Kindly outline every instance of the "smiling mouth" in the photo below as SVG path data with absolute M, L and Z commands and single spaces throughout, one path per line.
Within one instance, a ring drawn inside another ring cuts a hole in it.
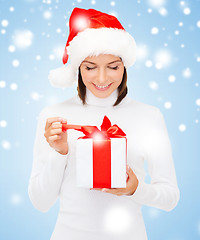
M 102 86 L 98 85 L 97 85 L 93 83 L 93 85 L 94 85 L 96 89 L 101 90 L 107 90 L 110 86 L 112 83 L 111 83 L 107 85 Z

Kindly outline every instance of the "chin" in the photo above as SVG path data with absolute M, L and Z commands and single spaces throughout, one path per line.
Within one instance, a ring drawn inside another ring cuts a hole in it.
M 109 95 L 113 92 L 108 91 L 110 92 L 95 92 L 97 91 L 93 92 L 93 94 L 97 97 L 101 98 L 105 98 L 109 96 L 111 96 Z
M 109 96 L 110 95 L 103 95 L 105 96 L 100 95 L 96 95 L 96 97 L 101 98 L 105 98 Z

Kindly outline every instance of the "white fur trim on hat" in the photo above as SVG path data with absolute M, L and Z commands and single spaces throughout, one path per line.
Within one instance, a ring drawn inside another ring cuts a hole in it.
M 112 54 L 121 57 L 125 67 L 127 68 L 131 66 L 135 63 L 136 59 L 136 44 L 134 39 L 127 31 L 116 28 L 88 28 L 83 31 L 78 33 L 72 40 L 67 48 L 67 52 L 71 60 L 71 64 L 65 67 L 66 63 L 62 68 L 59 68 L 50 72 L 49 79 L 51 83 L 54 87 L 66 87 L 73 86 L 73 84 L 77 82 L 78 78 L 77 74 L 79 66 L 84 59 L 89 56 L 97 56 L 100 54 Z
M 66 67 L 66 64 L 61 67 L 50 71 L 48 78 L 52 86 L 58 88 L 64 88 L 73 86 L 76 82 L 77 76 L 76 77 L 77 72 L 78 71 L 74 70 L 71 64 L 68 64 Z

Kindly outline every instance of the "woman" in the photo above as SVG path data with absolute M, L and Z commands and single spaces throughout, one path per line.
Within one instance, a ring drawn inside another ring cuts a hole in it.
M 135 63 L 136 47 L 135 42 L 132 36 L 126 32 L 118 20 L 113 16 L 91 9 L 74 8 L 69 21 L 70 31 L 63 58 L 63 63 L 66 64 L 70 55 L 71 64 L 55 70 L 51 71 L 49 78 L 52 85 L 56 87 L 69 87 L 78 80 L 78 95 L 69 99 L 64 102 L 49 106 L 42 110 L 39 118 L 34 149 L 34 158 L 32 171 L 29 184 L 29 196 L 35 208 L 43 212 L 49 211 L 59 197 L 60 201 L 60 209 L 56 225 L 51 239 L 60 240 L 85 239 L 89 240 L 106 239 L 119 239 L 146 240 L 147 236 L 141 210 L 142 205 L 146 205 L 169 211 L 175 208 L 179 200 L 180 193 L 178 188 L 172 155 L 171 146 L 163 116 L 158 108 L 133 100 L 127 96 L 127 68 Z M 127 177 L 126 188 L 106 189 L 91 189 L 76 187 L 75 175 L 76 145 L 76 139 L 84 134 L 75 130 L 62 131 L 62 123 L 85 125 L 100 126 L 105 115 L 110 119 L 112 124 L 116 124 L 126 133 L 127 141 Z M 148 169 L 151 180 L 150 184 L 145 183 L 144 159 L 148 164 Z

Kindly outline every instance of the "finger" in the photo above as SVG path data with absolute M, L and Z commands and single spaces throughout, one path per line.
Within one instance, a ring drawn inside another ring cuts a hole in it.
M 128 181 L 129 176 L 126 172 L 126 181 Z
M 52 142 L 61 138 L 59 135 L 54 135 L 49 137 L 49 142 Z
M 130 176 L 134 174 L 133 171 L 130 166 L 127 165 L 127 169 L 126 174 L 127 172 L 128 176 Z
M 47 118 L 46 123 L 45 130 L 49 128 L 53 122 L 61 122 L 63 119 L 59 117 L 53 117 L 51 118 Z
M 90 190 L 95 190 L 102 191 L 102 192 L 114 194 L 118 196 L 123 195 L 125 192 L 125 188 L 111 188 L 113 189 L 109 188 L 90 188 Z
M 62 124 L 57 123 L 53 122 L 55 123 L 52 123 L 52 128 L 57 129 L 58 129 L 62 128 Z
M 103 188 L 102 191 L 108 193 L 116 194 L 120 192 L 120 190 L 115 188 L 116 189 L 107 188 Z
M 53 135 L 60 134 L 62 131 L 63 130 L 59 128 L 57 129 L 51 129 L 49 132 L 51 136 Z
M 102 188 L 90 188 L 90 190 L 102 190 Z
M 46 125 L 45 130 L 50 127 L 53 123 L 61 123 L 59 124 L 63 123 L 67 123 L 67 120 L 63 118 L 59 117 L 55 117 L 51 118 L 48 118 L 46 122 Z
M 119 196 L 124 195 L 124 193 L 119 191 L 110 191 L 106 190 L 105 193 L 107 193 Z

